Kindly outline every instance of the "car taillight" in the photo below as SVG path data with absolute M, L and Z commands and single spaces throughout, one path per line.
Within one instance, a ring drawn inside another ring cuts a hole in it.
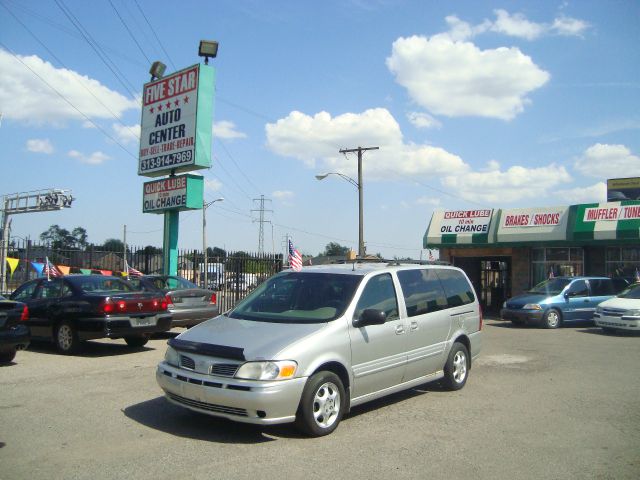
M 167 310 L 168 306 L 168 302 L 169 303 L 167 299 L 171 297 L 167 296 L 165 298 L 161 299 L 156 299 L 153 301 L 153 305 L 154 309 L 158 309 L 163 311 Z
M 27 321 L 29 318 L 29 311 L 27 305 L 24 305 L 20 320 L 23 321 Z
M 479 330 L 482 330 L 483 326 L 483 313 L 481 305 L 479 308 Z
M 105 299 L 102 305 L 102 309 L 103 313 L 108 314 L 112 314 L 115 310 L 115 306 L 112 302 L 110 298 L 106 298 L 108 299 Z
M 167 294 L 165 297 L 165 301 L 167 305 L 172 305 L 174 303 L 173 300 L 170 295 Z
M 217 297 L 216 293 L 213 293 L 211 296 L 210 300 L 210 304 L 214 304 L 214 306 L 217 302 Z

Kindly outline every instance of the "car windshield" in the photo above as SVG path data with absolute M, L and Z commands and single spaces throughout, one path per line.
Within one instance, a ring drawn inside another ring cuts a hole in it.
M 618 297 L 621 298 L 636 299 L 640 299 L 640 284 L 636 284 L 629 287 L 619 294 Z
M 101 277 L 88 277 L 78 276 L 74 278 L 68 276 L 69 280 L 73 283 L 85 293 L 100 293 L 129 292 L 134 291 L 133 287 L 127 282 L 117 278 L 109 277 L 99 278 Z
M 528 293 L 540 294 L 549 295 L 556 295 L 562 292 L 563 289 L 570 283 L 571 279 L 561 278 L 554 278 L 543 281 L 531 289 Z
M 342 315 L 353 298 L 355 291 L 362 279 L 361 275 L 318 273 L 282 272 L 265 281 L 229 314 L 230 318 L 258 321 L 288 323 L 323 323 L 336 319 Z

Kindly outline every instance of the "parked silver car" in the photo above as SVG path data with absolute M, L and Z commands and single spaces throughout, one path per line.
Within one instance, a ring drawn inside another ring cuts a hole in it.
M 472 362 L 481 350 L 482 315 L 473 287 L 462 270 L 445 265 L 356 264 L 309 267 L 297 272 L 287 270 L 271 277 L 228 313 L 202 323 L 171 340 L 164 359 L 157 367 L 156 378 L 170 402 L 196 411 L 238 421 L 259 424 L 294 422 L 307 434 L 317 436 L 331 433 L 351 407 L 386 395 L 439 379 L 447 389 L 457 390 L 465 385 Z

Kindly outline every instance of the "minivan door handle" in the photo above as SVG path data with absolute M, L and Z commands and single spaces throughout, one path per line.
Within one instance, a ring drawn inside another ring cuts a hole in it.
M 410 330 L 412 331 L 416 331 L 418 328 L 418 322 L 414 321 L 412 321 L 410 325 Z
M 398 335 L 403 334 L 405 333 L 404 326 L 402 325 L 397 325 L 395 328 L 395 333 Z

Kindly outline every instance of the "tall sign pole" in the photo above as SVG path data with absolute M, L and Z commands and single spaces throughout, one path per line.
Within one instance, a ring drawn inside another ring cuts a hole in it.
M 138 169 L 138 175 L 150 177 L 169 176 L 162 179 L 144 183 L 143 212 L 164 214 L 163 255 L 163 273 L 167 275 L 177 275 L 178 260 L 179 212 L 203 208 L 204 181 L 202 176 L 182 173 L 211 167 L 211 155 L 213 102 L 215 76 L 214 68 L 207 65 L 196 64 L 167 76 L 153 80 L 144 85 L 141 124 L 140 151 Z

